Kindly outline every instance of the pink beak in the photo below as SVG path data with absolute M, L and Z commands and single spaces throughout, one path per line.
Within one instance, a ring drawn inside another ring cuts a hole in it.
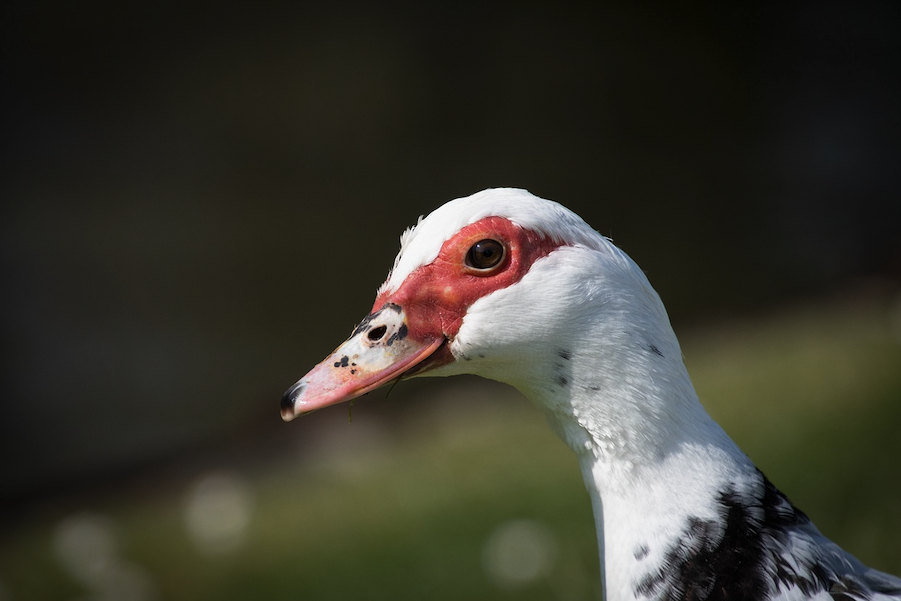
M 378 310 L 367 316 L 346 341 L 330 355 L 284 393 L 281 404 L 281 416 L 287 422 L 300 415 L 361 396 L 394 380 L 398 379 L 433 355 L 445 341 L 443 336 L 427 337 L 422 340 L 414 340 L 410 333 L 405 314 L 401 307 L 392 303 L 387 303 Z

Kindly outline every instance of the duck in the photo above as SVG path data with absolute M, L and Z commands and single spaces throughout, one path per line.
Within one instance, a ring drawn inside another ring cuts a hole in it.
M 355 397 L 410 377 L 472 374 L 512 385 L 544 412 L 550 425 L 576 455 L 592 506 L 600 554 L 602 591 L 606 601 L 759 600 L 876 601 L 901 600 L 901 578 L 868 567 L 826 537 L 776 488 L 703 408 L 683 362 L 681 350 L 662 301 L 644 273 L 630 257 L 565 206 L 516 188 L 493 188 L 445 203 L 402 234 L 399 252 L 368 313 L 345 342 L 284 393 L 280 409 L 284 421 Z

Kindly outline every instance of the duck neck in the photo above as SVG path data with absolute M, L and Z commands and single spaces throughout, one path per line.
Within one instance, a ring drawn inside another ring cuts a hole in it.
M 603 371 L 594 370 L 581 374 L 574 370 L 558 371 L 556 390 L 546 386 L 529 394 L 539 405 L 549 409 L 551 423 L 577 454 L 593 508 L 599 544 L 602 576 L 606 600 L 635 599 L 636 587 L 684 534 L 685 525 L 697 520 L 719 520 L 717 500 L 727 490 L 739 488 L 756 473 L 753 465 L 701 406 L 676 347 L 663 350 L 652 344 L 641 344 L 634 352 L 644 356 L 622 357 L 620 364 Z M 555 381 L 545 375 L 540 381 Z

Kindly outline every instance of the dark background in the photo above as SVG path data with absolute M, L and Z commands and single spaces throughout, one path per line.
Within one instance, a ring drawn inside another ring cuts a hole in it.
M 638 260 L 668 305 L 676 327 L 762 311 L 801 297 L 833 294 L 863 280 L 901 278 L 900 178 L 901 6 L 896 2 L 784 2 L 768 8 L 634 3 L 624 6 L 573 3 L 305 3 L 244 6 L 213 3 L 51 3 L 10 1 L 2 8 L 2 320 L 1 501 L 14 509 L 74 489 L 115 485 L 137 473 L 245 444 L 277 455 L 280 441 L 298 435 L 298 425 L 284 426 L 277 415 L 280 393 L 329 352 L 366 312 L 393 259 L 401 230 L 447 200 L 493 186 L 517 186 L 568 205 Z M 380 404 L 382 412 L 400 411 L 401 393 Z

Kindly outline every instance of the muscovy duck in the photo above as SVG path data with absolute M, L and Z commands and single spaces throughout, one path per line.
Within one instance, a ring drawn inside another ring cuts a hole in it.
M 343 344 L 286 392 L 280 405 L 284 420 L 359 396 L 403 377 L 473 374 L 511 384 L 547 413 L 549 422 L 577 455 L 592 503 L 600 549 L 602 584 L 606 601 L 747 600 L 901 600 L 901 579 L 867 567 L 827 538 L 757 468 L 701 406 L 684 365 L 680 348 L 661 300 L 639 267 L 623 252 L 567 208 L 519 189 L 499 188 L 447 202 L 402 235 L 400 252 L 369 313 Z

